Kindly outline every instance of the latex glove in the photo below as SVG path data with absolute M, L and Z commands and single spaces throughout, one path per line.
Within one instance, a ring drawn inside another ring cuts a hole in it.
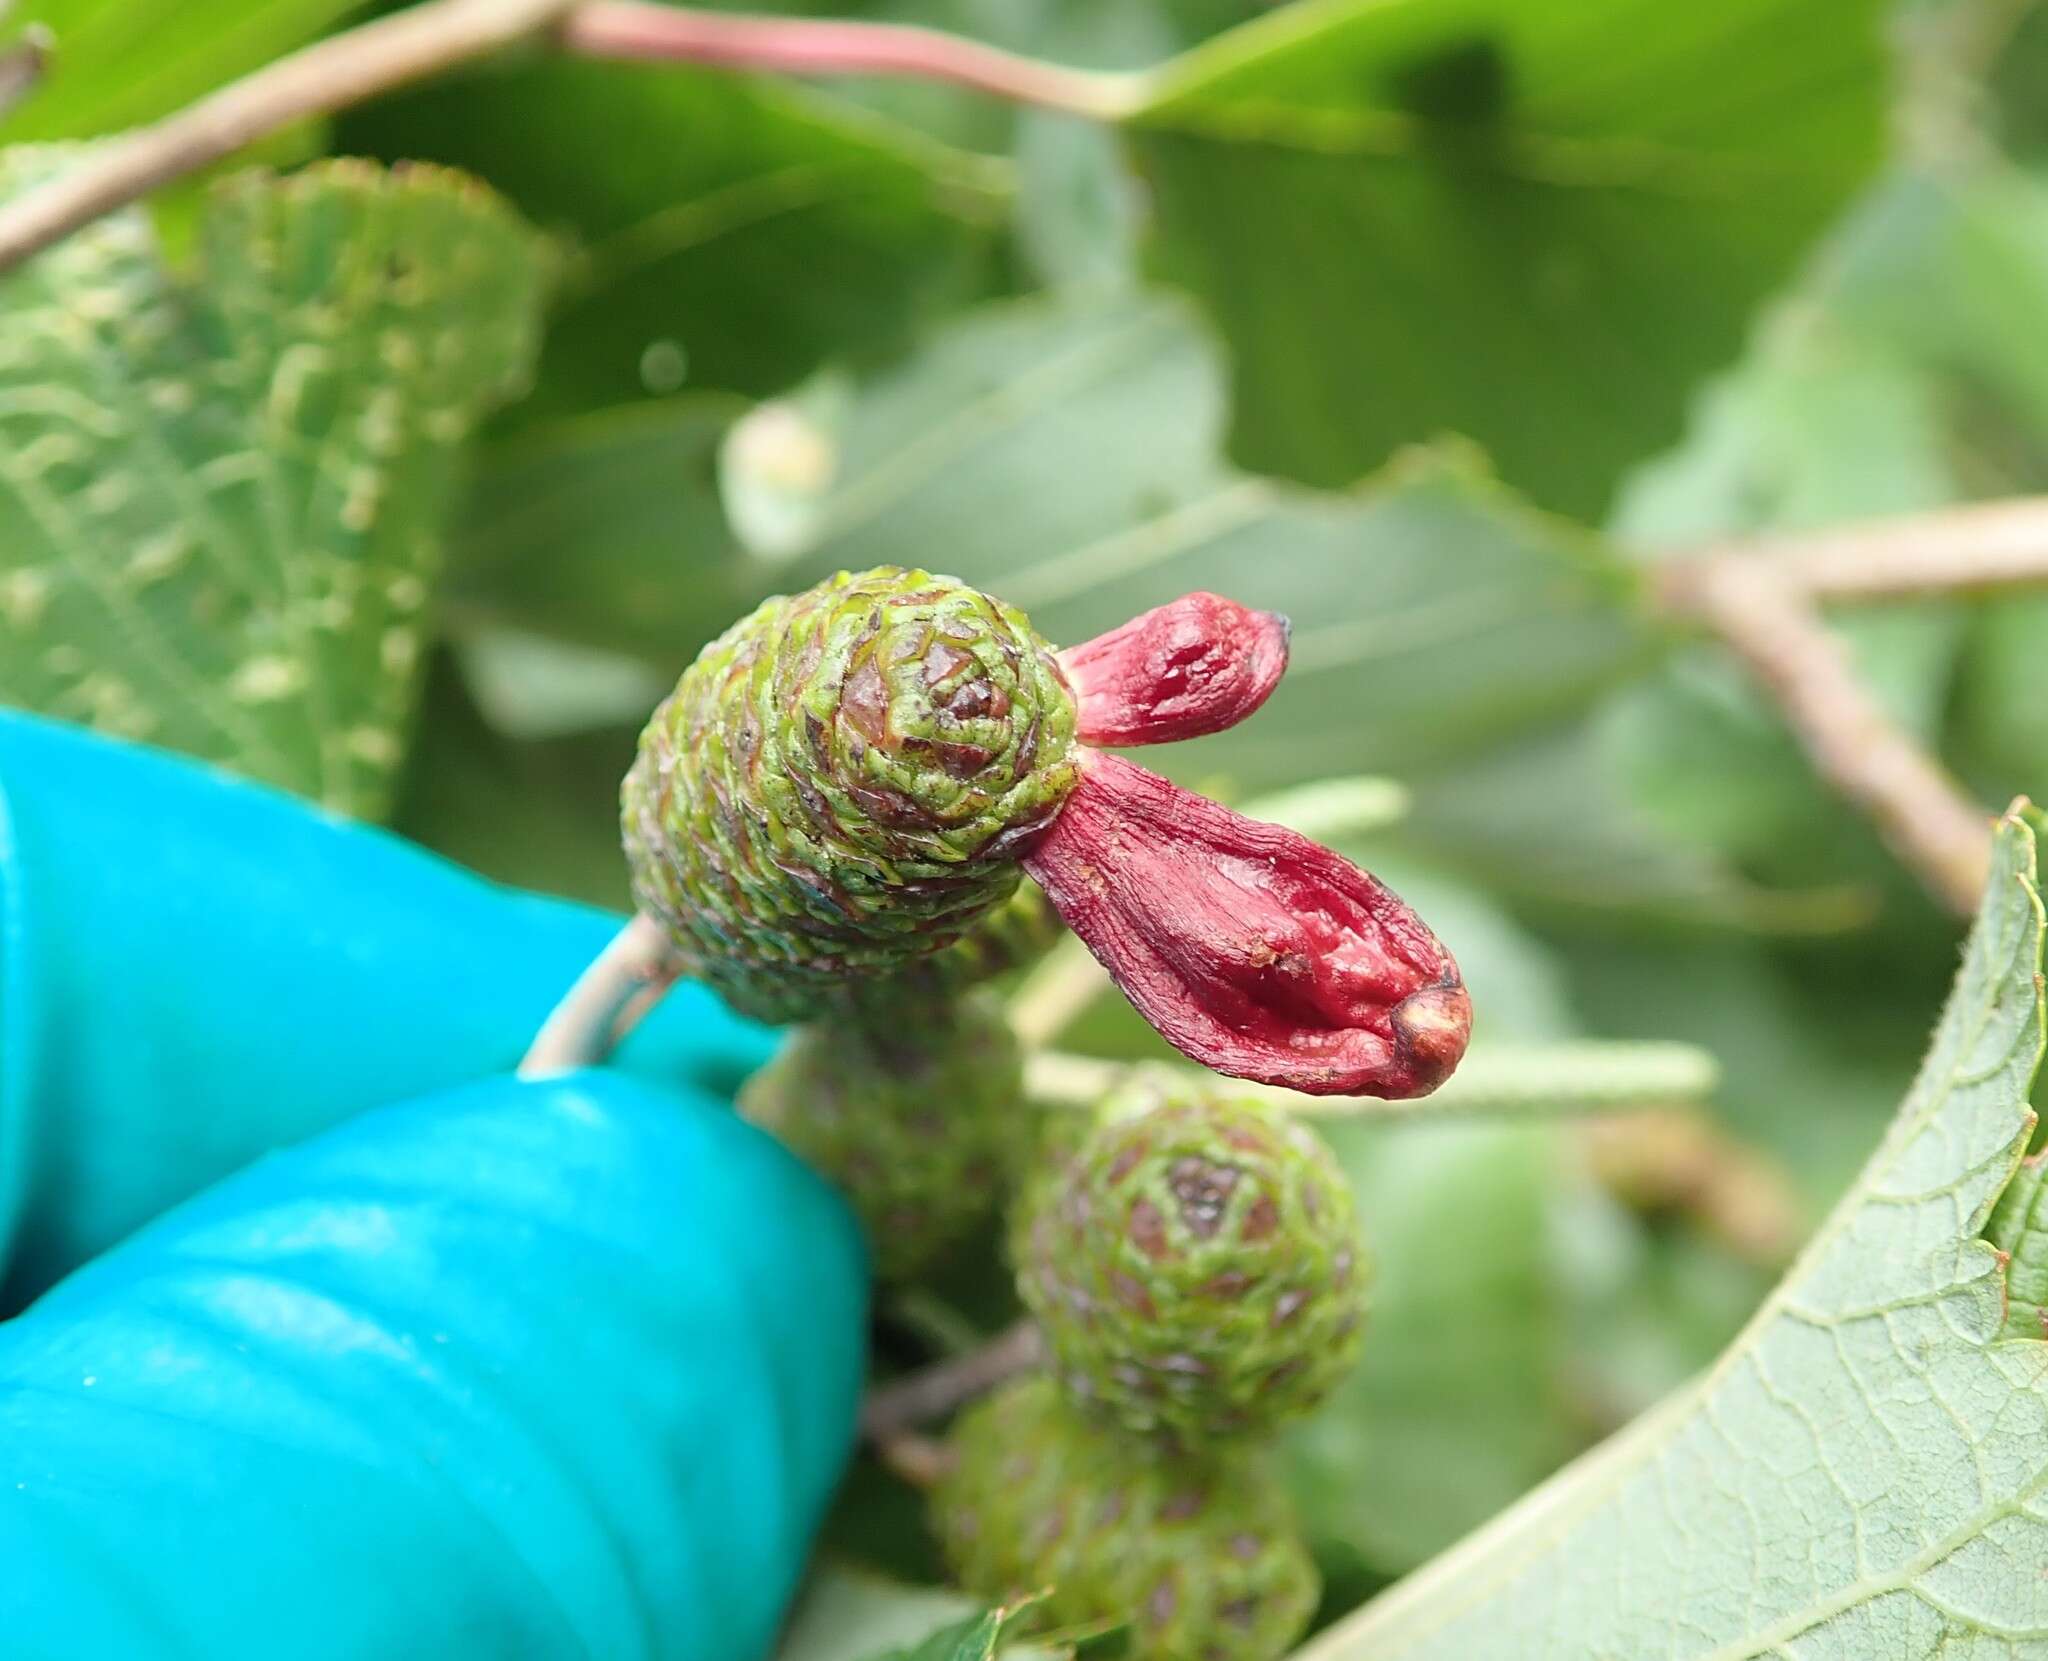
M 80 1270 L 0 1331 L 0 1648 L 11 1658 L 299 1658 L 745 1657 L 766 1647 L 849 1443 L 861 1369 L 863 1266 L 852 1220 L 819 1182 L 717 1098 L 764 1054 L 766 1040 L 695 988 L 678 988 L 630 1046 L 631 1064 L 670 1088 L 596 1070 L 537 1085 L 496 1077 L 617 919 L 493 889 L 402 843 L 183 763 L 14 716 L 0 723 L 0 1231 L 13 1303 L 222 1171 L 372 1105 L 424 1091 L 257 1163 Z

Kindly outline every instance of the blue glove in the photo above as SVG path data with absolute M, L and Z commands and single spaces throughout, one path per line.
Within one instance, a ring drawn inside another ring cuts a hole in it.
M 25 1312 L 0 1328 L 0 1643 L 9 1661 L 436 1657 L 730 1658 L 765 1650 L 850 1443 L 862 1363 L 863 1265 L 852 1220 L 822 1185 L 721 1100 L 769 1043 L 692 986 L 675 990 L 609 1069 L 527 1084 L 504 1077 L 548 1007 L 616 926 L 616 918 L 491 888 L 400 842 L 190 765 L 22 717 L 0 719 L 0 1297 Z

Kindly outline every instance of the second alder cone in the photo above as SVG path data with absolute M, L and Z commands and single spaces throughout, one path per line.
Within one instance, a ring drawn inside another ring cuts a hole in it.
M 1076 1402 L 1135 1431 L 1200 1444 L 1218 1437 L 1260 1435 L 1318 1405 L 1348 1372 L 1360 1351 L 1367 1281 L 1352 1194 L 1340 1168 L 1316 1133 L 1278 1110 L 1229 1087 L 1147 1069 L 1105 1100 L 1088 1130 L 1052 1157 L 1020 1199 L 1011 1237 L 1020 1293 L 1043 1327 L 1059 1378 Z

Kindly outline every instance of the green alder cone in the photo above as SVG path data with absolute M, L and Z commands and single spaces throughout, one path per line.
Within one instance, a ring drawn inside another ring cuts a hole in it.
M 982 992 L 903 1011 L 890 1023 L 828 1019 L 797 1028 L 774 1059 L 743 1087 L 738 1103 L 744 1116 L 770 1131 L 842 1190 L 866 1229 L 879 1277 L 896 1281 L 913 1276 L 993 1217 L 1016 1163 L 1015 1144 L 1030 1122 L 1023 1104 L 1022 1056 L 997 999 Z
M 1215 1083 L 1147 1069 L 1105 1100 L 1085 1135 L 1066 1139 L 1070 1152 L 1028 1181 L 1013 1219 L 1012 1246 L 1020 1293 L 1043 1327 L 1061 1380 L 1074 1399 L 1132 1428 L 1201 1442 L 1218 1435 L 1263 1433 L 1322 1401 L 1355 1363 L 1363 1331 L 1366 1280 L 1353 1199 L 1340 1168 L 1318 1136 L 1280 1110 Z
M 950 989 L 975 984 L 1036 962 L 1059 939 L 1064 927 L 1040 888 L 1028 879 L 1019 883 L 1008 899 L 993 908 L 954 944 L 921 963 L 913 973 L 935 972 L 935 985 Z
M 1074 702 L 1049 648 L 1019 612 L 951 578 L 885 566 L 859 574 L 841 573 L 801 594 L 771 599 L 704 649 L 651 719 L 623 788 L 623 837 L 638 905 L 665 924 L 689 971 L 714 984 L 736 1009 L 766 1020 L 798 1019 L 951 946 L 1015 891 L 1019 855 L 1050 821 L 1078 781 Z
M 1194 1453 L 1122 1434 L 1075 1411 L 1049 1377 L 1016 1380 L 962 1415 L 950 1437 L 955 1462 L 932 1492 L 933 1526 L 961 1584 L 972 1594 L 997 1602 L 1051 1587 L 1050 1596 L 1030 1612 L 1038 1631 L 1110 1620 L 1130 1622 L 1132 1661 L 1268 1661 L 1287 1652 L 1316 1607 L 1319 1581 L 1286 1494 L 1263 1449 L 1233 1446 Z

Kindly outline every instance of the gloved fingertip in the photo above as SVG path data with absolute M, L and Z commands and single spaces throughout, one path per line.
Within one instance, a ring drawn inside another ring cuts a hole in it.
M 108 1608 L 173 1646 L 122 1653 L 328 1658 L 567 1653 L 672 1661 L 750 1656 L 767 1646 L 851 1443 L 863 1363 L 865 1265 L 855 1224 L 835 1196 L 777 1144 L 710 1099 L 666 1093 L 607 1070 L 536 1082 L 496 1080 L 370 1114 L 241 1173 L 68 1279 L 0 1336 L 0 1622 L 21 1657 L 56 1656 L 74 1613 L 37 1587 L 102 1582 Z

